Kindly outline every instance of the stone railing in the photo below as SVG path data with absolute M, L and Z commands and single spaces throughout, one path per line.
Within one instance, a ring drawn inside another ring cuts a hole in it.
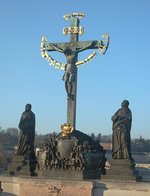
M 136 163 L 136 168 L 138 171 L 140 176 L 142 176 L 142 181 L 149 181 L 150 183 L 150 164 L 145 164 L 141 163 L 143 164 L 138 163 L 137 165 Z

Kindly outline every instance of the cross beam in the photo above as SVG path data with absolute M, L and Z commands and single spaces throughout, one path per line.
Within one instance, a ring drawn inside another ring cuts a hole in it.
M 108 36 L 107 43 L 105 43 L 101 40 L 81 41 L 79 41 L 79 34 L 83 34 L 83 27 L 79 27 L 80 19 L 85 15 L 81 13 L 74 13 L 70 15 L 65 15 L 64 19 L 68 20 L 69 18 L 71 21 L 71 27 L 68 27 L 64 29 L 64 34 L 70 33 L 70 42 L 64 42 L 52 43 L 42 42 L 42 51 L 46 51 L 50 52 L 55 51 L 63 53 L 66 56 L 67 62 L 65 66 L 65 72 L 63 78 L 65 82 L 65 86 L 67 94 L 67 123 L 71 125 L 75 130 L 76 124 L 76 109 L 77 89 L 77 68 L 76 64 L 78 60 L 78 53 L 88 49 L 98 49 L 102 50 L 103 55 L 106 51 L 109 43 L 109 38 Z
M 98 49 L 102 41 L 101 40 L 97 41 L 99 40 L 93 40 L 89 41 L 85 41 L 71 42 L 67 42 L 61 43 L 63 42 L 57 43 L 46 43 L 45 46 L 45 50 L 49 51 L 47 52 L 56 51 L 53 46 L 54 45 L 60 48 L 63 48 L 68 47 L 68 48 L 72 47 L 76 49 L 77 50 L 83 49 L 82 48 L 87 46 L 86 50 L 87 49 Z

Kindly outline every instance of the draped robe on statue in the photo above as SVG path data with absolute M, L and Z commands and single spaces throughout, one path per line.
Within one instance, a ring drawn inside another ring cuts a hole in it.
M 27 153 L 25 152 L 29 152 L 27 151 L 30 150 L 34 148 L 34 144 L 35 130 L 35 116 L 33 112 L 31 111 L 24 111 L 22 115 L 19 123 L 20 135 L 18 146 L 17 153 L 15 154 L 19 155 L 23 155 Z
M 122 108 L 117 111 L 112 117 L 113 125 L 112 145 L 112 157 L 115 159 L 127 159 L 132 160 L 131 153 L 131 147 L 130 149 L 131 141 L 130 134 L 132 119 L 132 115 L 131 111 L 128 107 L 126 108 Z

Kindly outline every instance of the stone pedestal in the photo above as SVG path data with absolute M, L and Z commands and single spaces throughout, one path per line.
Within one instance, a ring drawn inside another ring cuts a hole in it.
M 150 196 L 150 183 L 142 182 L 124 181 L 126 182 L 120 181 L 103 181 L 97 180 L 89 181 L 81 180 L 83 181 L 68 180 L 70 181 L 64 180 L 54 180 L 46 178 L 31 177 L 5 176 L 0 176 L 0 180 L 2 185 L 3 192 L 0 194 L 3 196 Z
M 12 176 L 17 175 L 23 175 L 30 176 L 34 175 L 34 172 L 36 164 L 35 160 L 28 158 L 30 157 L 21 156 L 17 156 L 16 154 L 12 160 L 10 165 L 8 167 L 7 171 L 4 173 Z
M 101 177 L 101 170 L 89 170 L 77 171 L 72 169 L 62 170 L 58 170 L 53 169 L 49 170 L 45 170 L 39 171 L 39 170 L 35 173 L 38 173 L 38 177 L 47 177 L 51 179 L 68 180 L 76 180 L 93 179 L 100 179 Z
M 104 180 L 109 180 L 109 181 L 111 180 L 115 181 L 113 180 L 122 181 L 136 181 L 137 179 L 137 175 L 133 162 L 129 161 L 131 160 L 123 159 L 115 159 L 110 161 L 110 169 L 106 171 L 106 175 L 101 177 Z
M 7 195 L 16 196 L 65 196 L 93 196 L 93 191 L 94 183 L 89 181 L 85 181 L 59 180 L 54 180 L 46 178 L 30 177 L 17 177 L 13 176 L 13 177 L 4 176 L 0 176 L 0 181 L 2 182 L 2 186 L 3 190 L 5 196 Z

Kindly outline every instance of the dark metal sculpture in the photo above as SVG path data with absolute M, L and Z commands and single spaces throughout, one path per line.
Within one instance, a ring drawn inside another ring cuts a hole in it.
M 64 67 L 65 72 L 62 79 L 65 81 L 65 88 L 67 93 L 68 99 L 72 99 L 73 101 L 73 96 L 72 92 L 73 88 L 73 82 L 75 81 L 76 75 L 76 70 L 77 68 L 75 64 L 76 62 L 76 57 L 78 53 L 89 48 L 92 44 L 92 42 L 89 43 L 89 44 L 84 47 L 80 49 L 74 49 L 74 50 L 68 47 L 62 48 L 60 48 L 56 45 L 52 44 L 52 48 L 53 48 L 57 51 L 62 53 L 66 56 L 67 62 Z
M 92 178 L 99 178 L 99 173 L 105 173 L 105 168 L 104 168 L 106 159 L 105 156 L 105 152 L 99 142 L 94 141 L 87 135 L 81 132 L 76 130 L 75 126 L 76 122 L 76 109 L 77 75 L 77 67 L 81 64 L 87 63 L 89 61 L 96 55 L 95 51 L 91 54 L 84 60 L 78 62 L 78 53 L 88 49 L 99 49 L 100 53 L 104 54 L 107 50 L 109 42 L 109 36 L 107 32 L 103 37 L 103 40 L 99 40 L 85 41 L 84 42 L 78 41 L 79 35 L 83 35 L 84 28 L 79 26 L 80 19 L 85 15 L 82 13 L 72 13 L 74 14 L 64 15 L 65 20 L 71 19 L 71 27 L 64 28 L 63 32 L 65 36 L 68 32 L 70 35 L 70 42 L 62 43 L 47 43 L 46 37 L 42 37 L 41 48 L 41 55 L 53 66 L 58 69 L 64 70 L 63 80 L 65 81 L 65 87 L 67 94 L 67 123 L 61 126 L 61 133 L 55 137 L 51 137 L 40 149 L 38 153 L 38 167 L 39 171 L 47 171 L 45 172 L 41 172 L 41 176 L 45 175 L 46 176 L 58 175 L 58 178 L 64 176 L 65 174 L 67 179 L 72 173 L 74 179 L 76 174 L 78 179 L 78 175 L 76 172 L 74 173 L 71 171 L 83 171 L 83 178 L 87 179 Z M 50 56 L 49 52 L 53 51 L 62 52 L 65 56 L 67 61 L 65 65 L 65 63 L 61 63 L 55 60 Z M 62 174 L 61 172 L 53 172 L 55 171 L 67 171 Z M 92 171 L 92 173 L 85 172 L 87 171 Z
M 18 160 L 22 159 L 24 163 L 23 165 L 28 165 L 29 173 L 30 171 L 31 176 L 33 176 L 35 175 L 34 170 L 35 172 L 37 162 L 36 159 L 34 151 L 34 147 L 35 129 L 35 115 L 31 110 L 31 104 L 28 104 L 25 106 L 25 110 L 22 115 L 19 123 L 20 135 L 17 152 L 16 154 L 15 161 L 18 162 Z M 21 163 L 20 165 L 20 171 L 21 169 Z M 19 172 L 19 169 L 18 170 Z
M 104 168 L 106 160 L 105 155 L 105 151 L 104 151 L 102 146 L 100 145 L 98 141 L 94 141 L 87 135 L 79 131 L 75 130 L 73 130 L 71 126 L 69 124 L 65 124 L 61 127 L 62 129 L 61 133 L 57 136 L 54 136 L 49 139 L 40 149 L 38 153 L 38 169 L 41 170 L 45 170 L 50 171 L 51 169 L 55 169 L 56 171 L 61 170 L 67 170 L 69 169 L 77 171 L 90 170 L 99 170 L 103 173 L 105 173 L 105 168 Z
M 112 116 L 113 126 L 112 144 L 112 157 L 115 159 L 128 159 L 132 161 L 133 161 L 133 159 L 131 155 L 131 140 L 130 135 L 132 120 L 132 115 L 131 111 L 128 106 L 129 106 L 129 102 L 126 100 L 124 100 L 121 105 L 121 108 Z
M 61 69 L 66 71 L 65 72 L 63 78 L 65 82 L 65 87 L 67 94 L 68 99 L 67 101 L 68 105 L 67 110 L 67 123 L 72 125 L 75 129 L 76 119 L 76 108 L 77 76 L 77 69 L 78 65 L 86 63 L 92 59 L 96 54 L 96 52 L 94 52 L 88 56 L 85 60 L 79 61 L 78 60 L 78 53 L 88 49 L 99 49 L 100 53 L 103 54 L 106 52 L 109 44 L 109 37 L 108 33 L 102 36 L 103 38 L 102 40 L 82 41 L 82 42 L 77 40 L 79 40 L 79 35 L 82 35 L 84 31 L 83 27 L 79 26 L 80 20 L 82 18 L 85 16 L 83 13 L 75 13 L 71 14 L 68 14 L 64 16 L 65 20 L 70 20 L 71 22 L 71 27 L 65 27 L 63 31 L 64 35 L 70 34 L 70 42 L 62 43 L 47 43 L 47 39 L 46 37 L 42 37 L 41 48 L 41 55 L 53 66 L 57 69 Z M 48 52 L 51 52 L 54 51 L 60 52 L 64 54 L 67 60 L 67 63 L 61 63 L 56 60 L 53 59 Z
M 34 148 L 34 144 L 35 130 L 35 115 L 31 110 L 31 104 L 28 104 L 25 106 L 25 110 L 22 115 L 19 123 L 20 135 L 18 146 L 17 153 L 15 154 L 20 155 L 24 155 L 28 152 L 27 151 Z

